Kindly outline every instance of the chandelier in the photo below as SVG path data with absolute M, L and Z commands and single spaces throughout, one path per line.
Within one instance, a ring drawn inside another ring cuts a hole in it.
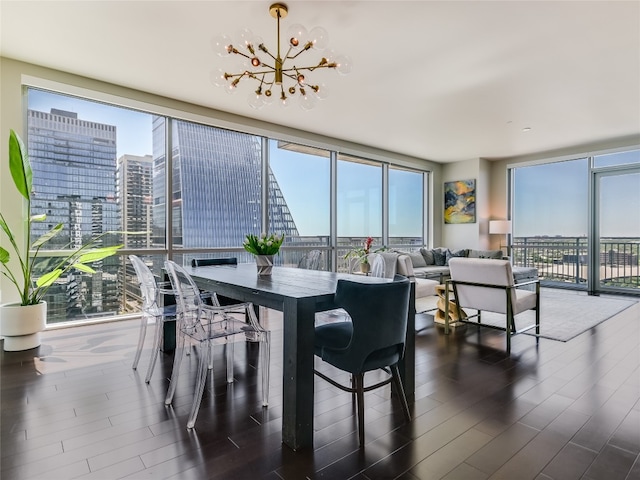
M 256 109 L 273 102 L 277 96 L 282 105 L 286 106 L 293 98 L 298 98 L 300 107 L 306 110 L 313 108 L 319 99 L 327 98 L 328 91 L 324 83 L 311 83 L 311 74 L 317 69 L 332 69 L 341 74 L 348 74 L 351 70 L 350 60 L 345 56 L 334 56 L 329 53 L 319 59 L 317 63 L 302 67 L 300 58 L 305 52 L 325 50 L 328 43 L 328 34 L 323 27 L 315 27 L 309 33 L 303 25 L 295 24 L 288 28 L 286 36 L 286 53 L 281 56 L 280 27 L 280 20 L 286 17 L 288 13 L 287 5 L 280 3 L 273 3 L 269 9 L 271 16 L 277 20 L 277 49 L 274 55 L 265 45 L 260 37 L 256 37 L 246 28 L 240 31 L 235 45 L 227 35 L 215 37 L 212 42 L 214 50 L 222 57 L 236 55 L 242 58 L 244 71 L 237 73 L 228 73 L 221 69 L 212 73 L 212 82 L 218 86 L 224 86 L 227 92 L 234 93 L 241 81 L 248 78 L 258 83 L 257 89 L 249 94 L 248 103 Z

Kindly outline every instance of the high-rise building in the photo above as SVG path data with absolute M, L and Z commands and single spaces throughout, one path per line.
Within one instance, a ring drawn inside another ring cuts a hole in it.
M 52 109 L 49 113 L 32 110 L 28 110 L 28 147 L 33 173 L 32 214 L 47 214 L 46 222 L 34 222 L 32 233 L 34 239 L 61 223 L 64 228 L 61 233 L 45 245 L 45 249 L 75 249 L 104 232 L 120 230 L 120 217 L 117 209 L 115 188 L 116 150 L 116 126 L 79 119 L 77 113 Z M 116 293 L 118 261 L 115 257 L 92 264 L 97 273 L 90 275 L 74 270 L 59 279 L 50 289 L 46 298 L 48 302 L 48 322 L 65 321 L 71 317 L 116 314 L 120 308 Z M 102 244 L 116 243 L 116 238 L 103 238 Z M 43 261 L 50 265 L 56 263 L 56 256 Z
M 174 245 L 185 248 L 222 247 L 239 247 L 248 233 L 261 233 L 261 171 L 262 143 L 260 137 L 183 121 L 174 121 L 172 132 L 172 173 L 173 237 Z M 297 228 L 273 173 L 269 170 L 269 217 L 276 233 L 291 237 L 298 237 Z M 154 147 L 154 220 L 164 217 L 165 207 L 164 191 L 156 187 L 164 184 L 164 173 L 165 161 L 164 142 L 155 140 L 159 137 L 164 138 L 164 119 L 156 116 L 153 123 Z M 164 237 L 164 225 L 158 225 L 153 234 Z
M 118 159 L 116 177 L 117 200 L 122 221 L 123 241 L 125 248 L 152 248 L 152 211 L 153 189 L 153 161 L 151 155 L 140 156 L 125 154 Z M 137 232 L 130 235 L 125 232 Z

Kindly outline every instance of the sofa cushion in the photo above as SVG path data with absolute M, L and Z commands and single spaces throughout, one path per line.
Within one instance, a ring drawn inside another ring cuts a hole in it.
M 461 249 L 456 251 L 452 251 L 448 249 L 447 249 L 445 253 L 446 259 L 445 261 L 445 265 L 449 266 L 449 260 L 454 257 L 467 257 L 467 252 L 469 252 L 465 249 Z
M 445 266 L 446 264 L 446 252 L 448 249 L 437 248 L 430 251 L 434 254 L 435 265 L 438 266 Z
M 421 267 L 425 267 L 428 265 L 427 264 L 424 258 L 420 252 L 402 252 L 410 258 L 413 267 L 416 268 Z
M 432 251 L 428 249 L 422 248 L 421 247 L 420 252 L 425 260 L 426 266 L 435 265 L 435 259 Z
M 496 259 L 503 259 L 504 253 L 500 250 L 480 250 L 470 249 L 468 253 L 468 258 L 475 258 Z

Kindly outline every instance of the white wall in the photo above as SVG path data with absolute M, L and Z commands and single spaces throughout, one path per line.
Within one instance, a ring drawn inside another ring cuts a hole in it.
M 445 182 L 476 179 L 476 223 L 462 224 L 445 224 L 442 217 L 442 244 L 433 246 L 442 246 L 454 250 L 466 248 L 483 249 L 489 248 L 488 229 L 488 221 L 490 217 L 491 207 L 490 199 L 491 191 L 490 162 L 483 159 L 472 159 L 443 165 L 442 186 Z M 441 205 L 444 200 L 442 193 L 441 198 Z

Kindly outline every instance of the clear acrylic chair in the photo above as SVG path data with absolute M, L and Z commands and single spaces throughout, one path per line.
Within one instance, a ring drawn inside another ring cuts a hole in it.
M 303 255 L 301 259 L 298 264 L 298 268 L 313 270 L 321 270 L 321 262 L 322 252 L 319 250 L 311 250 Z
M 189 429 L 194 427 L 206 383 L 207 371 L 211 363 L 211 350 L 215 339 L 226 339 L 227 383 L 233 383 L 233 342 L 231 337 L 242 334 L 244 340 L 247 332 L 253 333 L 260 346 L 260 358 L 262 373 L 262 388 L 263 406 L 268 406 L 270 345 L 270 332 L 260 325 L 254 311 L 253 304 L 249 303 L 222 306 L 218 304 L 215 295 L 216 306 L 205 305 L 199 294 L 199 290 L 189 273 L 184 268 L 172 261 L 166 261 L 165 266 L 175 293 L 177 308 L 177 345 L 170 385 L 165 400 L 165 405 L 170 405 L 174 397 L 187 337 L 199 345 L 199 359 L 195 392 L 191 410 L 187 423 Z M 244 315 L 247 321 L 239 320 L 234 314 Z
M 152 354 L 145 379 L 146 384 L 150 381 L 163 340 L 164 321 L 176 319 L 176 305 L 163 306 L 163 295 L 173 295 L 173 290 L 169 282 L 157 282 L 155 277 L 149 268 L 142 259 L 135 255 L 128 255 L 135 270 L 140 288 L 142 300 L 142 307 L 139 339 L 132 367 L 136 371 L 145 341 L 147 327 L 151 320 L 155 320 L 155 330 Z

